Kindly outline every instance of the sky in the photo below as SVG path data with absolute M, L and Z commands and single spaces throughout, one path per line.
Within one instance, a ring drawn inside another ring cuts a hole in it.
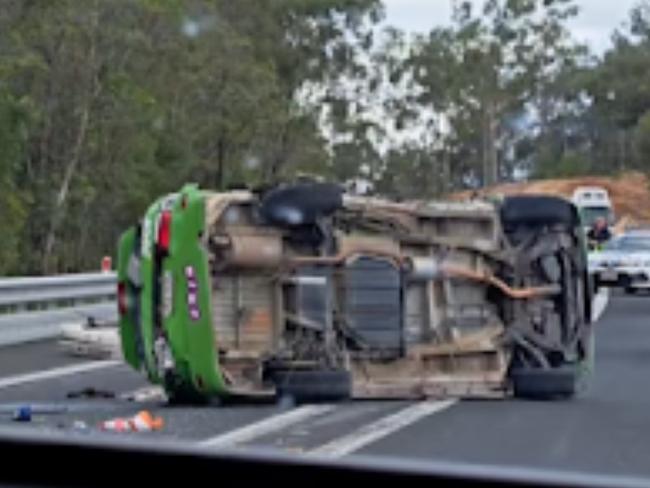
M 596 53 L 602 53 L 610 44 L 610 37 L 613 30 L 627 20 L 630 10 L 639 0 L 579 0 L 575 3 L 580 7 L 581 12 L 569 25 L 571 30 L 579 41 L 588 43 Z M 387 15 L 386 23 L 400 28 L 408 32 L 425 33 L 434 26 L 447 24 L 451 16 L 451 7 L 453 0 L 384 0 Z M 482 0 L 471 0 L 476 4 L 481 4 Z

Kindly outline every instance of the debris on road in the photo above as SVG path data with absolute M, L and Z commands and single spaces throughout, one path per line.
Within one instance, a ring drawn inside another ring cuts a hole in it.
M 121 395 L 120 394 L 120 399 L 125 400 L 131 402 L 139 402 L 156 401 L 167 402 L 167 397 L 163 388 L 158 386 L 153 386 L 151 387 L 146 387 Z
M 86 323 L 73 323 L 62 325 L 61 330 L 59 344 L 63 351 L 70 355 L 95 359 L 105 359 L 110 358 L 121 359 L 122 355 L 119 343 L 119 335 L 116 324 L 107 325 L 103 323 L 100 327 L 93 319 L 89 319 Z
M 86 387 L 86 388 L 79 390 L 72 391 L 67 394 L 67 398 L 71 399 L 82 398 L 93 398 L 112 399 L 116 397 L 115 393 L 111 391 L 95 389 L 94 387 Z
M 90 429 L 87 423 L 83 421 L 79 420 L 75 420 L 72 425 L 72 430 L 77 431 L 86 432 L 90 430 Z
M 26 422 L 30 422 L 32 419 L 32 409 L 28 406 L 21 406 L 15 410 L 13 417 L 13 421 Z
M 26 422 L 31 421 L 33 415 L 39 415 L 62 414 L 70 410 L 66 405 L 48 404 L 11 404 L 9 405 L 0 405 L 0 413 L 7 414 L 11 414 L 14 421 L 22 421 Z
M 69 411 L 69 407 L 66 405 L 47 403 L 42 403 L 20 404 L 13 403 L 11 404 L 0 404 L 0 414 L 12 414 L 20 408 L 30 408 L 33 414 L 51 414 L 64 413 Z
M 163 417 L 155 417 L 150 411 L 142 411 L 130 418 L 117 418 L 105 421 L 100 424 L 100 428 L 105 431 L 120 432 L 148 432 L 162 429 L 164 425 Z

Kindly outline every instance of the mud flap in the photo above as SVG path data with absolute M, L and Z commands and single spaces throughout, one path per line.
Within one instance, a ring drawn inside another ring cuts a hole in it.
M 273 381 L 276 386 L 276 393 L 279 398 L 290 397 L 297 402 L 333 402 L 346 400 L 351 397 L 352 383 L 350 372 L 342 370 L 311 370 L 305 371 L 293 370 L 291 371 L 278 371 L 273 374 Z

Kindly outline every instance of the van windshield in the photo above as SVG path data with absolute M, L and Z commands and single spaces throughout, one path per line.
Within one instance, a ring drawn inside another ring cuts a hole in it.
M 599 217 L 605 218 L 610 226 L 613 222 L 613 215 L 611 209 L 608 207 L 600 206 L 602 207 L 582 207 L 581 211 L 585 226 L 592 226 Z

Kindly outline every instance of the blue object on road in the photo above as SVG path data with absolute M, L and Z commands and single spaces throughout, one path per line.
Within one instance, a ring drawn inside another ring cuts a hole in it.
M 17 416 L 20 409 L 29 409 L 32 415 L 41 415 L 65 413 L 72 410 L 70 406 L 65 404 L 45 403 L 33 403 L 29 404 L 0 404 L 0 414 L 10 414 Z M 76 406 L 76 408 L 81 408 L 80 406 Z
M 31 406 L 26 405 L 18 407 L 14 412 L 13 420 L 16 421 L 28 422 L 32 420 L 32 411 Z

